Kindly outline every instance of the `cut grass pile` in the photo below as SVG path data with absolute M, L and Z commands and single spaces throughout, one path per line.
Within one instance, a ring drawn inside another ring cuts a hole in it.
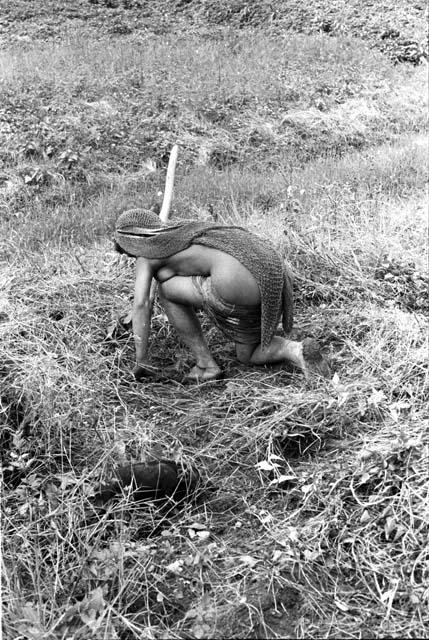
M 202 47 L 211 65 L 200 72 L 193 38 L 173 43 L 152 37 L 133 52 L 127 39 L 113 53 L 98 42 L 58 47 L 49 69 L 46 62 L 53 52 L 39 45 L 24 54 L 9 51 L 3 56 L 4 81 L 0 88 L 16 116 L 15 127 L 4 132 L 1 237 L 0 351 L 3 489 L 2 498 L 4 634 L 6 638 L 81 638 L 286 637 L 424 637 L 428 630 L 428 467 L 429 459 L 425 235 L 427 231 L 425 184 L 426 151 L 422 141 L 424 93 L 418 90 L 421 72 L 394 70 L 373 53 L 361 63 L 346 41 L 298 36 L 301 47 L 288 76 L 297 98 L 290 99 L 278 74 L 285 64 L 278 40 L 238 34 L 239 51 L 226 50 L 225 39 Z M 156 305 L 150 351 L 155 365 L 175 369 L 170 383 L 132 382 L 133 347 L 130 333 L 117 321 L 130 310 L 134 261 L 114 254 L 109 238 L 116 213 L 130 205 L 147 206 L 163 182 L 163 171 L 152 171 L 149 158 L 162 167 L 169 144 L 181 141 L 174 215 L 235 221 L 272 238 L 296 273 L 296 335 L 313 335 L 324 344 L 336 373 L 332 380 L 311 385 L 286 370 L 246 368 L 234 362 L 232 346 L 203 320 L 214 353 L 227 374 L 224 382 L 192 388 L 181 384 L 182 374 L 191 361 Z M 138 508 L 126 495 L 99 511 L 90 501 L 95 489 L 115 465 L 162 455 L 200 470 L 203 497 L 168 513 L 153 505 Z M 241 156 L 232 163 L 202 161 L 194 151 L 224 140 L 238 142 L 263 118 L 274 122 L 270 143 L 254 156 L 255 139 L 248 138 Z M 339 151 L 331 142 L 363 98 L 383 117 L 370 115 L 362 146 L 346 136 Z M 280 123 L 290 117 L 292 102 L 294 117 L 336 122 L 321 137 L 319 120 L 304 155 L 296 123 L 286 148 Z M 314 110 L 313 95 L 326 82 L 341 100 L 327 99 L 327 110 Z M 215 113 L 223 113 L 221 124 L 201 115 L 211 94 Z M 155 82 L 171 61 L 166 88 Z M 323 52 L 317 73 L 310 73 Z M 219 59 L 225 72 L 217 78 Z

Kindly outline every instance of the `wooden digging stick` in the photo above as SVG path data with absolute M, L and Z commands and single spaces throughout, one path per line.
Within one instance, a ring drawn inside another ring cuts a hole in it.
M 165 222 L 167 221 L 169 217 L 172 199 L 173 195 L 173 191 L 175 171 L 178 153 L 178 146 L 179 145 L 175 144 L 172 149 L 170 155 L 167 171 L 165 186 L 163 201 L 161 209 L 159 216 L 162 221 Z
M 175 171 L 178 153 L 178 145 L 176 144 L 172 148 L 167 169 L 163 201 L 159 217 L 162 222 L 166 222 L 169 218 L 173 194 Z M 152 309 L 157 287 L 156 281 L 152 281 L 149 300 Z
M 174 145 L 171 151 L 167 171 L 164 194 L 162 206 L 159 217 L 162 222 L 166 222 L 169 217 L 173 193 L 175 170 L 178 153 L 178 145 Z M 149 297 L 150 305 L 152 309 L 157 287 L 156 281 L 152 281 Z M 126 325 L 132 323 L 132 311 L 131 309 L 122 321 Z

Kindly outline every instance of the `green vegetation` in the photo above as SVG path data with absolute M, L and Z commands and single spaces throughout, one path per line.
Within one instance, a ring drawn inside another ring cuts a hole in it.
M 244 13 L 245 3 L 192 3 L 170 3 L 178 22 L 165 29 L 164 3 L 152 3 L 158 18 L 149 28 L 109 32 L 106 10 L 116 11 L 115 24 L 130 25 L 139 2 L 109 8 L 101 2 L 88 5 L 88 16 L 100 11 L 99 31 L 88 18 L 87 29 L 59 41 L 69 9 L 64 4 L 55 19 L 42 12 L 42 3 L 17 3 L 10 17 L 40 28 L 40 36 L 18 43 L 11 38 L 0 54 L 0 336 L 4 637 L 29 639 L 259 637 L 422 637 L 428 634 L 428 502 L 429 458 L 427 346 L 426 77 L 424 66 L 394 66 L 388 56 L 344 32 L 340 19 L 328 34 L 297 29 L 298 9 L 291 3 L 292 32 L 282 31 L 286 14 L 280 2 L 276 24 L 261 28 L 268 3 L 258 3 L 260 13 Z M 193 388 L 181 384 L 181 375 L 191 362 L 156 304 L 153 322 L 152 359 L 160 368 L 177 367 L 172 382 L 139 384 L 132 382 L 133 346 L 130 334 L 120 321 L 131 307 L 134 261 L 114 253 L 111 241 L 114 220 L 123 209 L 159 202 L 169 152 L 175 141 L 180 143 L 173 216 L 239 222 L 274 240 L 296 274 L 296 336 L 313 335 L 324 344 L 336 373 L 332 381 L 310 384 L 285 370 L 246 368 L 233 361 L 232 347 L 209 324 L 204 325 L 214 352 L 227 373 L 225 382 Z M 126 496 L 99 512 L 90 499 L 98 485 L 119 463 L 149 459 L 157 454 L 199 469 L 204 496 L 167 515 L 154 505 L 138 509 Z M 384 5 L 390 26 L 395 10 Z M 227 4 L 238 9 L 226 16 Z

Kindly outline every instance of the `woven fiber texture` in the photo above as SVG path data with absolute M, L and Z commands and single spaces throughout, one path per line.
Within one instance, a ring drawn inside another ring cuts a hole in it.
M 182 221 L 163 225 L 158 216 L 150 211 L 134 209 L 120 215 L 116 223 L 115 239 L 119 246 L 130 255 L 150 259 L 163 259 L 184 250 L 193 244 L 199 244 L 222 251 L 232 256 L 248 269 L 257 282 L 261 297 L 261 347 L 266 348 L 271 341 L 281 317 L 285 332 L 290 332 L 293 322 L 293 298 L 291 278 L 286 267 L 272 244 L 267 240 L 256 235 L 241 227 L 221 225 L 215 223 Z

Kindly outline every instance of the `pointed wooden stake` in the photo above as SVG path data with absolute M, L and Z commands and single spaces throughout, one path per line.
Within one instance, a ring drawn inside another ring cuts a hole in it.
M 175 171 L 178 153 L 178 145 L 176 144 L 172 148 L 167 169 L 163 201 L 159 217 L 162 222 L 166 222 L 169 218 L 173 195 Z M 149 301 L 152 308 L 154 300 L 156 294 L 157 284 L 155 280 L 153 280 L 151 285 Z

